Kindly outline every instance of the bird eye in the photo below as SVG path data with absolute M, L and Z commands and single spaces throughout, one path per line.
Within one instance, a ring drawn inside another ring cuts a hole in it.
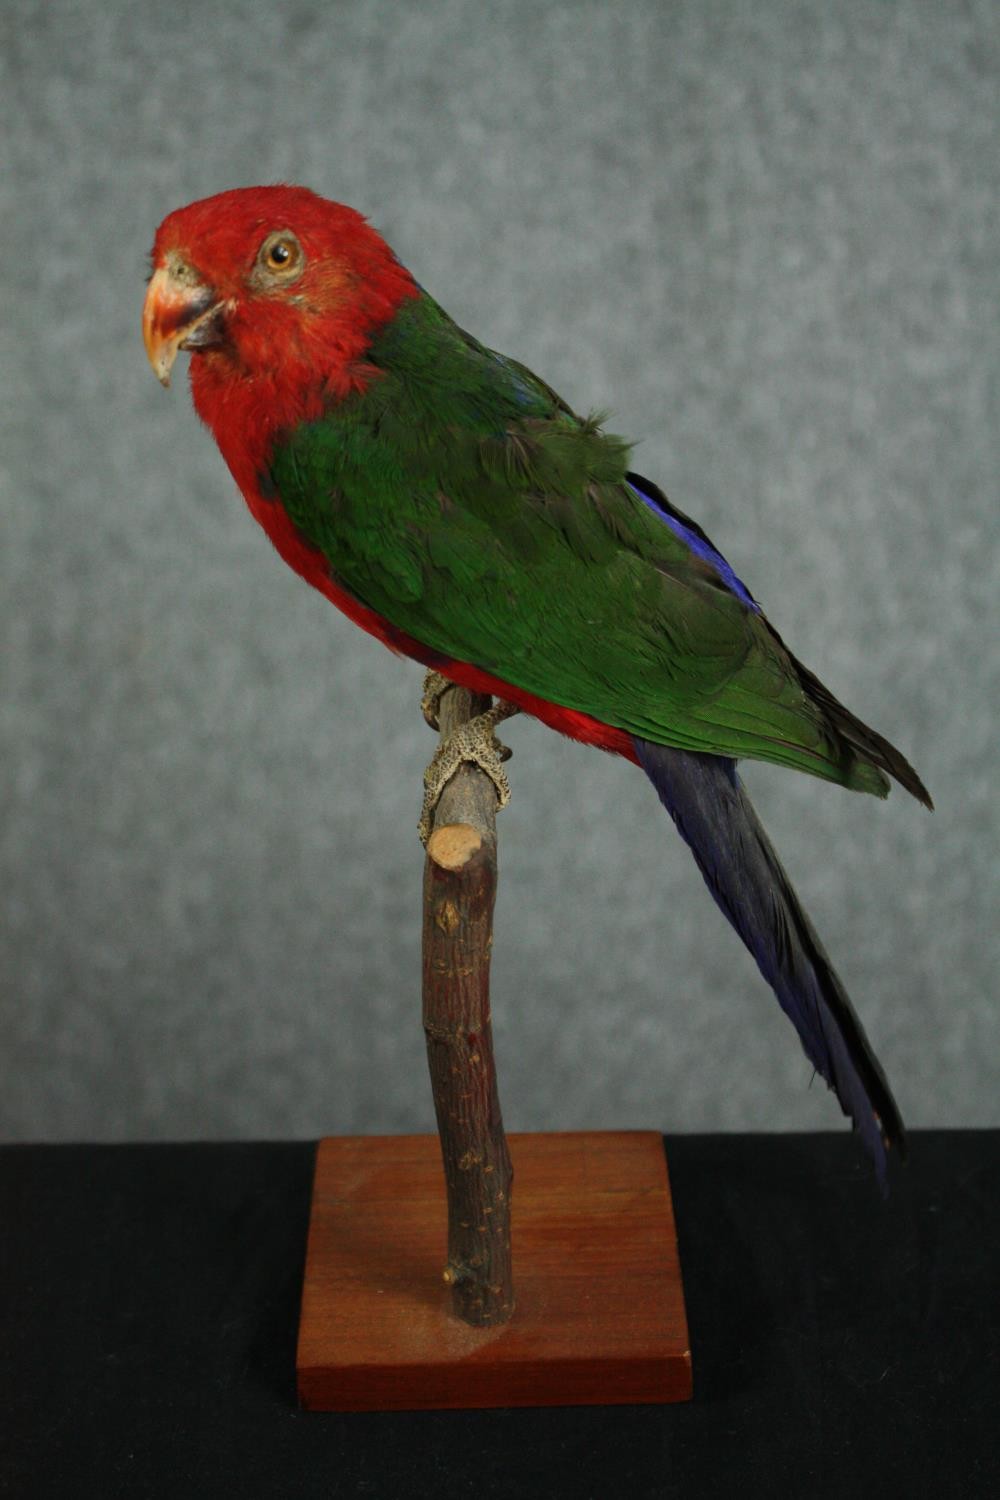
M 303 254 L 297 238 L 289 231 L 281 231 L 269 236 L 262 245 L 259 257 L 259 264 L 268 272 L 286 277 L 300 269 L 303 261 Z

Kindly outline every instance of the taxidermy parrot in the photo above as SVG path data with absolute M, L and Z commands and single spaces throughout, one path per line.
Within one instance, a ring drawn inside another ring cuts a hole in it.
M 144 343 L 155 373 L 166 386 L 178 350 L 190 350 L 192 397 L 254 515 L 286 562 L 365 630 L 445 679 L 499 700 L 457 747 L 442 746 L 438 790 L 462 759 L 475 758 L 494 779 L 502 803 L 508 793 L 493 728 L 501 717 L 522 710 L 572 738 L 623 756 L 643 770 L 690 848 L 713 897 L 745 943 L 798 1033 L 806 1053 L 860 1133 L 884 1185 L 887 1148 L 905 1145 L 899 1110 L 852 1006 L 753 809 L 735 769 L 739 757 L 775 762 L 857 791 L 887 796 L 890 776 L 929 808 L 931 797 L 901 752 L 851 714 L 788 650 L 745 585 L 699 526 L 629 466 L 629 444 L 602 430 L 599 416 L 579 417 L 537 375 L 462 331 L 412 277 L 364 216 L 301 187 L 273 186 L 224 192 L 170 213 L 156 234 L 144 311 Z

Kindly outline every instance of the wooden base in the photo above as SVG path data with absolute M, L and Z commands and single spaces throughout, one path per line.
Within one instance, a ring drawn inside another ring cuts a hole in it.
M 673 1215 L 662 1138 L 654 1132 L 515 1134 L 508 1138 L 514 1165 L 513 1246 L 516 1305 L 512 1321 L 494 1329 L 473 1329 L 450 1314 L 450 1292 L 442 1280 L 446 1246 L 446 1207 L 439 1143 L 435 1136 L 331 1138 L 319 1143 L 297 1354 L 299 1403 L 309 1410 L 373 1410 L 669 1402 L 691 1398 L 691 1362 Z

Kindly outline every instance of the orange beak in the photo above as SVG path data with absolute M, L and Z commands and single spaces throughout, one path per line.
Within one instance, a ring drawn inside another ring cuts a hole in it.
M 189 271 L 180 276 L 167 264 L 156 269 L 148 284 L 143 311 L 143 337 L 148 360 L 162 385 L 169 387 L 171 370 L 179 350 L 209 347 L 222 341 L 216 316 L 224 306 L 212 289 L 195 280 Z

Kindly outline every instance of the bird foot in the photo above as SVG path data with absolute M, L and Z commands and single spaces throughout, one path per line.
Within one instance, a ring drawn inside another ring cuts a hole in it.
M 434 670 L 428 670 L 425 676 L 421 708 L 425 721 L 432 730 L 438 731 L 440 727 L 439 720 L 440 701 L 445 691 L 455 685 L 450 680 Z
M 422 842 L 425 846 L 432 830 L 434 813 L 444 788 L 463 763 L 475 764 L 490 778 L 496 790 L 499 810 L 509 804 L 511 791 L 503 765 L 513 752 L 497 740 L 495 732 L 498 723 L 518 712 L 517 706 L 499 699 L 490 710 L 460 725 L 442 740 L 424 774 L 425 793 L 418 830 Z M 435 673 L 429 673 L 425 685 L 422 707 L 425 718 L 432 727 L 437 727 L 438 707 L 443 692 L 454 684 Z

